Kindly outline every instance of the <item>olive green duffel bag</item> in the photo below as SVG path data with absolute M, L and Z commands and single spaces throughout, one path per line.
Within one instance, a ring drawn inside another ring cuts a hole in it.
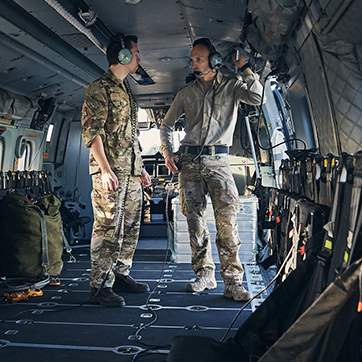
M 61 204 L 60 200 L 52 194 L 45 195 L 34 205 L 26 196 L 14 193 L 10 193 L 0 200 L 0 276 L 5 276 L 9 278 L 22 278 L 30 280 L 37 280 L 47 275 L 56 276 L 60 274 L 63 265 L 62 261 L 63 245 L 62 220 L 59 209 Z

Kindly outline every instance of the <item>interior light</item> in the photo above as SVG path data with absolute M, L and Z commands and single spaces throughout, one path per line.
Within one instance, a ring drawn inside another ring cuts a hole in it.
M 160 58 L 160 61 L 164 63 L 168 63 L 171 62 L 172 58 L 170 57 L 166 57 L 168 56 Z
M 125 0 L 125 3 L 135 5 L 141 2 L 143 0 Z
M 54 127 L 54 124 L 50 124 L 48 129 L 47 131 L 46 142 L 48 142 L 48 144 L 51 140 Z

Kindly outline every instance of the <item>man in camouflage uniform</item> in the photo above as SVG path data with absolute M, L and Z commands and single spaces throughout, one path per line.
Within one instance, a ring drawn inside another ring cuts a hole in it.
M 128 74 L 136 72 L 139 65 L 140 60 L 136 37 L 132 36 L 123 37 L 119 35 L 112 39 L 107 49 L 107 59 L 110 65 L 109 69 L 102 77 L 90 84 L 86 91 L 82 112 L 82 134 L 84 142 L 90 149 L 90 172 L 93 184 L 92 201 L 94 216 L 94 220 L 91 244 L 91 273 L 90 282 L 92 303 L 108 306 L 121 306 L 125 304 L 124 298 L 115 293 L 112 287 L 116 290 L 120 289 L 130 292 L 144 292 L 150 290 L 147 284 L 137 282 L 129 276 L 131 266 L 139 235 L 143 193 L 142 184 L 146 186 L 150 184 L 150 177 L 142 166 L 141 151 L 138 139 L 137 107 L 129 88 L 125 80 Z M 119 51 L 125 48 L 131 51 L 129 59 L 124 64 L 120 64 Z
M 218 248 L 221 266 L 221 275 L 224 281 L 224 296 L 239 301 L 250 299 L 250 294 L 242 287 L 243 270 L 238 253 L 240 245 L 236 220 L 239 205 L 239 197 L 229 164 L 228 149 L 231 145 L 237 118 L 239 101 L 256 105 L 261 103 L 262 87 L 257 76 L 253 73 L 244 57 L 233 61 L 239 70 L 237 77 L 228 79 L 214 68 L 212 56 L 216 51 L 208 38 L 202 38 L 194 42 L 191 55 L 192 68 L 197 78 L 178 92 L 161 126 L 161 150 L 165 158 L 166 167 L 174 173 L 178 170 L 175 161 L 177 156 L 172 151 L 172 133 L 176 121 L 182 114 L 186 115 L 185 134 L 181 148 L 179 183 L 182 212 L 187 218 L 192 254 L 192 265 L 196 275 L 196 280 L 186 286 L 189 291 L 196 292 L 216 288 L 215 267 L 211 253 L 210 237 L 205 218 L 205 212 L 207 204 L 206 195 L 210 195 L 213 206 L 217 231 L 216 243 Z

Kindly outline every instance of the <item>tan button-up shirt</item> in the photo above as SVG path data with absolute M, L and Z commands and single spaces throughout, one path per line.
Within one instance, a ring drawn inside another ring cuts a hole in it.
M 205 90 L 200 80 L 196 80 L 188 84 L 178 92 L 165 117 L 160 128 L 161 148 L 162 153 L 173 151 L 172 146 L 172 133 L 176 122 L 181 115 L 185 114 L 185 131 L 186 135 L 182 141 L 182 145 L 222 145 L 231 146 L 235 127 L 237 119 L 238 107 L 240 101 L 252 105 L 259 105 L 261 101 L 263 87 L 259 81 L 259 77 L 248 68 L 243 73 L 243 77 L 231 78 L 226 78 L 219 71 L 213 82 L 212 86 Z
M 105 154 L 112 170 L 117 173 L 133 174 L 137 176 L 141 174 L 142 166 L 141 151 L 137 136 L 138 130 L 137 113 L 137 107 L 131 94 L 123 82 L 118 80 L 110 70 L 100 78 L 89 85 L 86 91 L 83 105 L 81 118 L 82 128 L 82 137 L 87 147 L 90 147 L 94 138 L 98 135 L 102 138 Z M 90 152 L 90 175 L 100 171 L 98 164 Z

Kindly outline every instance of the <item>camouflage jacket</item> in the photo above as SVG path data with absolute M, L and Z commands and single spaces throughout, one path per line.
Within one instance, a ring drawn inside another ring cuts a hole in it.
M 142 168 L 141 150 L 138 138 L 137 106 L 129 89 L 124 82 L 118 80 L 110 70 L 100 78 L 90 84 L 86 90 L 81 116 L 82 130 L 82 137 L 87 147 L 90 147 L 93 140 L 98 135 L 102 138 L 105 154 L 112 170 L 116 173 L 127 174 L 140 175 Z M 90 152 L 90 161 L 89 170 L 90 174 L 94 174 L 100 171 L 98 164 Z

